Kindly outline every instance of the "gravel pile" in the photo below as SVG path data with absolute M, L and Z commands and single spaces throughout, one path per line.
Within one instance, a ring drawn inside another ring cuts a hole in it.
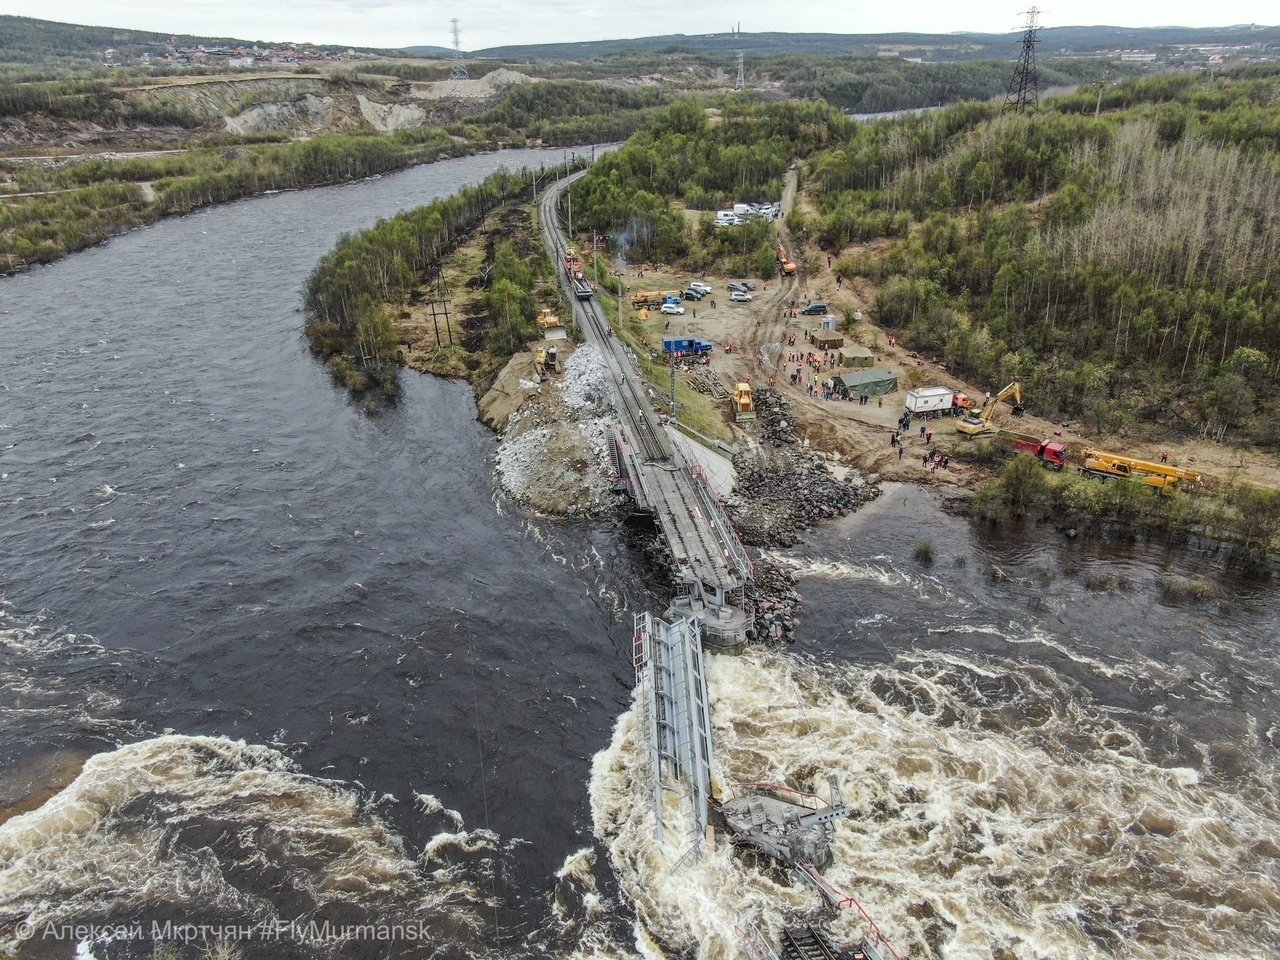
M 596 346 L 589 342 L 578 346 L 569 359 L 558 382 L 565 403 L 575 409 L 585 409 L 603 413 L 612 411 L 611 392 L 605 358 Z
M 752 390 L 752 396 L 761 437 L 761 442 L 770 442 L 777 447 L 795 443 L 794 422 L 789 412 L 789 404 L 786 398 L 770 387 L 759 387 Z
M 564 372 L 542 386 L 541 394 L 531 398 L 508 418 L 495 458 L 496 476 L 501 487 L 518 502 L 543 512 L 571 516 L 598 515 L 615 509 L 617 501 L 609 474 L 606 433 L 610 418 L 609 391 L 602 354 L 590 345 L 581 345 L 566 361 Z

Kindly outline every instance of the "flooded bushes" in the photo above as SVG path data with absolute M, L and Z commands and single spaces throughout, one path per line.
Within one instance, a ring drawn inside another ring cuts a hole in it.
M 1213 583 L 1202 577 L 1194 577 L 1186 578 L 1174 575 L 1166 575 L 1160 579 L 1161 598 L 1166 603 L 1176 603 L 1182 601 L 1202 602 L 1211 599 L 1217 595 L 1218 589 Z
M 1020 516 L 1032 510 L 1042 511 L 1042 519 L 1052 518 L 1066 529 L 1101 523 L 1121 524 L 1146 532 L 1196 534 L 1234 544 L 1239 548 L 1238 559 L 1246 563 L 1263 562 L 1274 552 L 1280 540 L 1280 491 L 1258 488 L 1244 483 L 1227 483 L 1214 490 L 1168 492 L 1138 481 L 1102 481 L 1085 475 L 1048 472 L 1030 457 L 1014 457 L 999 471 L 998 476 L 966 501 L 965 513 L 994 522 L 1007 512 Z

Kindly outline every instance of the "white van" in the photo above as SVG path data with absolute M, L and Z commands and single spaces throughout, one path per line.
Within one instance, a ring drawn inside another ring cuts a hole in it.
M 725 224 L 736 225 L 740 223 L 739 217 L 731 210 L 721 210 L 716 213 L 716 224 Z

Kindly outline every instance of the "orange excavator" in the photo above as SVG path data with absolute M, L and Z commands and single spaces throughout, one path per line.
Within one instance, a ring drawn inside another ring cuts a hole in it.
M 785 248 L 780 241 L 776 247 L 775 253 L 779 268 L 783 275 L 794 275 L 797 270 L 796 264 L 790 259 Z

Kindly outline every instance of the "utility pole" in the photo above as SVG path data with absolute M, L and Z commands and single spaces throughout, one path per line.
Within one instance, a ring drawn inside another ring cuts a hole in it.
M 1032 6 L 1025 12 L 1027 19 L 1021 43 L 1021 50 L 1002 110 L 1002 114 L 1012 111 L 1018 113 L 1035 112 L 1038 106 L 1038 79 L 1035 55 L 1035 45 L 1038 41 L 1037 37 L 1039 8 Z
M 670 351 L 670 402 L 671 418 L 674 423 L 678 423 L 678 419 L 676 401 L 676 371 L 675 350 Z

